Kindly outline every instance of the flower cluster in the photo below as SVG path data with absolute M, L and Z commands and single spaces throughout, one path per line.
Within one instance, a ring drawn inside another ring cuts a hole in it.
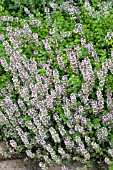
M 90 17 L 91 15 L 93 18 L 97 18 L 101 17 L 102 14 L 104 17 L 108 17 L 107 16 L 110 12 L 111 10 L 110 5 L 111 7 L 111 2 L 108 2 L 102 1 L 102 3 L 98 2 L 97 7 L 98 5 L 99 10 L 95 10 L 95 8 L 91 6 L 90 1 L 88 0 L 86 0 L 84 4 L 84 6 L 87 11 Z
M 82 142 L 80 137 L 78 135 L 76 138 L 76 142 L 78 146 L 76 150 L 76 151 L 84 156 L 85 160 L 89 160 L 90 159 L 90 155 L 88 151 L 86 150 L 84 145 L 83 142 Z
M 99 131 L 97 135 L 98 139 L 98 140 L 102 139 L 106 140 L 104 139 L 108 137 L 108 133 L 106 128 L 104 126 L 101 131 L 100 133 Z
M 49 130 L 51 134 L 53 139 L 55 140 L 53 141 L 60 143 L 60 139 L 58 135 L 55 130 L 54 128 L 53 130 L 52 126 Z

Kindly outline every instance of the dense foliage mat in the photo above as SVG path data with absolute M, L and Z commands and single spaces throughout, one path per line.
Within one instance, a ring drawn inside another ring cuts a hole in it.
M 63 164 L 77 160 L 89 165 L 94 161 L 101 163 L 100 170 L 106 162 L 112 170 L 113 156 L 113 5 L 111 1 L 87 1 L 37 1 L 6 1 L 0 2 L 0 64 L 0 130 L 1 134 L 0 139 L 6 142 L 7 149 L 0 148 L 0 153 L 7 157 L 16 153 L 26 153 L 27 158 L 37 158 L 41 160 L 40 167 L 45 170 L 50 166 L 55 163 L 62 165 L 62 170 L 67 168 Z

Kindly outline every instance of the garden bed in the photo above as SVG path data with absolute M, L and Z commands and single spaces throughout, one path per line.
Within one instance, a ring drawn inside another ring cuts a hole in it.
M 105 2 L 101 1 L 97 2 L 94 0 L 77 1 L 77 4 L 74 0 L 66 1 L 61 0 L 59 1 L 31 0 L 9 1 L 5 0 L 0 2 L 0 56 L 0 138 L 5 144 L 1 143 L 0 150 L 0 154 L 10 160 L 23 157 L 32 160 L 40 160 L 39 165 L 43 170 L 47 170 L 51 166 L 56 165 L 62 166 L 62 170 L 68 170 L 64 165 L 68 163 L 72 163 L 78 161 L 86 165 L 85 169 L 95 162 L 98 164 L 98 169 L 101 170 L 107 169 L 112 170 L 113 158 L 113 26 L 113 5 L 111 1 Z M 1 159 L 5 159 L 3 156 Z

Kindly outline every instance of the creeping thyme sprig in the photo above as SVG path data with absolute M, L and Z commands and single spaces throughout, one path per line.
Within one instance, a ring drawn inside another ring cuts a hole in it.
M 112 141 L 108 142 L 112 135 L 113 113 L 113 89 L 112 85 L 113 73 L 113 50 L 111 49 L 111 54 L 105 57 L 104 53 L 98 55 L 98 50 L 89 37 L 85 35 L 87 25 L 79 22 L 86 19 L 77 6 L 73 6 L 73 1 L 67 1 L 58 6 L 54 1 L 49 3 L 53 11 L 47 7 L 44 9 L 46 16 L 43 20 L 41 13 L 35 10 L 32 12 L 26 7 L 24 7 L 24 12 L 28 15 L 27 18 L 21 19 L 17 17 L 7 16 L 1 16 L 0 20 L 4 23 L 8 22 L 8 26 L 5 29 L 5 33 L 0 35 L 0 38 L 2 49 L 6 55 L 1 54 L 0 61 L 6 76 L 10 74 L 9 80 L 5 88 L 0 88 L 0 125 L 3 136 L 9 146 L 9 153 L 16 153 L 25 151 L 27 157 L 34 158 L 42 158 L 46 161 L 38 163 L 42 169 L 48 169 L 48 165 L 56 163 L 60 165 L 66 160 L 70 160 L 77 154 L 83 158 L 82 162 L 90 161 L 93 155 L 102 155 L 105 149 L 106 143 L 109 145 L 106 149 L 107 156 L 103 155 L 105 162 L 110 165 L 113 153 L 112 146 Z M 86 10 L 89 16 L 97 19 L 97 17 L 101 18 L 101 12 L 106 18 L 105 11 L 109 14 L 109 7 L 110 3 L 102 3 L 103 11 L 99 4 L 100 12 L 91 7 L 89 1 L 85 1 L 83 8 L 81 10 Z M 104 38 L 106 44 L 112 45 L 112 39 L 113 35 L 112 31 L 108 30 Z M 8 156 L 5 150 L 0 148 L 0 153 L 3 155 Z M 61 10 L 65 11 L 66 22 Z M 47 1 L 43 0 L 43 6 L 47 5 Z M 62 169 L 66 169 L 66 167 L 62 165 Z M 30 2 L 33 8 L 34 6 L 30 0 Z M 67 23 L 65 25 L 61 23 Z

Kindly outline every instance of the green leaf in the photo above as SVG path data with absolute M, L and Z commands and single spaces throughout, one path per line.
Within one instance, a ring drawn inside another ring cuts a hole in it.
M 69 86 L 73 85 L 76 86 L 74 85 L 78 86 L 80 84 L 80 80 L 77 76 L 76 78 L 75 75 L 73 75 L 69 78 L 68 83 Z
M 56 110 L 58 113 L 62 113 L 62 108 L 61 107 L 57 107 Z
M 111 139 L 109 143 L 110 143 L 111 148 L 113 148 L 113 135 L 111 135 Z
M 66 124 L 66 122 L 67 120 L 64 114 L 62 113 L 61 112 L 60 117 Z
M 22 119 L 25 121 L 31 120 L 33 119 L 29 116 L 27 115 Z
M 77 104 L 77 106 L 82 106 L 81 102 L 78 101 Z
M 109 170 L 113 170 L 113 162 L 112 164 L 109 168 Z
M 45 75 L 46 71 L 43 67 L 41 70 L 40 68 L 40 73 L 41 75 Z

